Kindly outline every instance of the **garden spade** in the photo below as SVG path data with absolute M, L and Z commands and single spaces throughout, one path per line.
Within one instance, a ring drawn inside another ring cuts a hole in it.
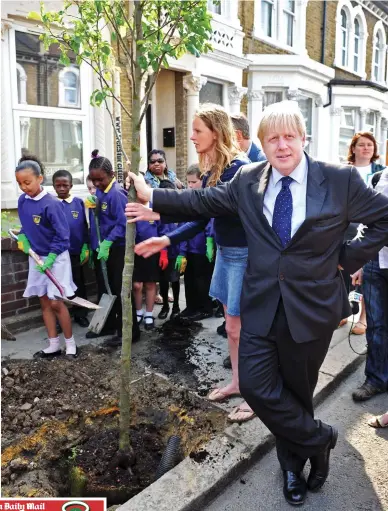
M 55 298 L 64 302 L 68 304 L 83 307 L 89 309 L 100 309 L 100 306 L 80 297 L 68 298 L 65 294 L 65 292 L 63 288 L 51 271 L 47 268 L 44 272 L 57 288 L 59 292 L 59 295 L 54 295 Z M 38 254 L 36 254 L 30 247 L 29 254 L 37 264 L 39 266 L 43 266 L 44 262 L 40 258 Z M 17 241 L 19 237 L 9 228 L 9 233 L 12 238 Z
M 104 259 L 100 259 L 101 269 L 103 276 L 105 286 L 107 293 L 102 294 L 101 298 L 99 302 L 99 309 L 94 314 L 90 322 L 89 326 L 89 330 L 97 334 L 100 333 L 108 317 L 111 310 L 116 299 L 116 296 L 112 294 L 109 284 L 108 280 L 107 269 L 106 263 Z M 101 242 L 100 229 L 98 217 L 99 204 L 96 196 L 96 208 L 92 210 L 94 218 L 96 228 L 97 238 L 100 245 Z

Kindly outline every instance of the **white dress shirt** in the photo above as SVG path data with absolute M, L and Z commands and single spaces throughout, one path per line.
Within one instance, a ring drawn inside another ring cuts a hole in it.
M 45 196 L 48 192 L 42 187 L 41 186 L 41 191 L 38 195 L 34 197 L 30 197 L 29 195 L 25 194 L 25 198 L 33 200 L 38 201 Z
M 290 175 L 293 180 L 289 187 L 292 195 L 293 207 L 291 225 L 291 235 L 292 237 L 306 218 L 306 205 L 307 185 L 308 163 L 304 152 L 301 161 L 299 164 Z M 276 198 L 282 187 L 281 177 L 284 177 L 278 170 L 273 167 L 269 180 L 267 188 L 265 192 L 263 207 L 263 212 L 272 227 L 273 214 Z

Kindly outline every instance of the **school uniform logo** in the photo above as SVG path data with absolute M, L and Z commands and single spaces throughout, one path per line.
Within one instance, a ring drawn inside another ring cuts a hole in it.
M 150 223 L 149 224 L 151 225 L 155 223 L 156 222 L 152 220 L 148 222 Z
M 103 202 L 101 206 L 102 211 L 106 211 L 108 207 L 108 204 L 105 202 Z
M 41 216 L 37 215 L 33 215 L 33 220 L 35 224 L 39 225 L 41 220 Z
M 79 217 L 79 212 L 77 211 L 71 211 L 73 218 L 76 219 Z

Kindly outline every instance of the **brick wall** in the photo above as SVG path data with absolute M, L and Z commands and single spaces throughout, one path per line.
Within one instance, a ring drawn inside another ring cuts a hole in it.
M 19 316 L 22 321 L 23 314 L 41 310 L 38 297 L 28 298 L 23 298 L 23 294 L 27 284 L 28 272 L 28 257 L 22 252 L 17 249 L 16 242 L 8 238 L 2 238 L 1 243 L 1 312 L 2 320 L 9 318 L 15 319 Z M 89 268 L 85 266 L 85 275 L 88 297 L 96 295 L 96 288 L 94 272 Z
M 243 53 L 270 54 L 290 54 L 290 52 L 281 49 L 254 38 L 253 36 L 254 14 L 254 3 L 259 4 L 253 0 L 245 0 L 239 2 L 239 17 L 245 36 L 243 43 Z
M 186 182 L 187 158 L 187 132 L 188 128 L 187 123 L 187 99 L 183 84 L 183 73 L 175 72 L 175 135 L 176 141 L 175 145 L 176 153 L 176 172 L 178 177 L 181 181 Z

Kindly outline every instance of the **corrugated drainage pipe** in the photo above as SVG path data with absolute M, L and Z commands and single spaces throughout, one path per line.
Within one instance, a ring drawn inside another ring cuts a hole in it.
M 160 463 L 156 472 L 155 480 L 159 479 L 162 476 L 178 464 L 180 457 L 180 444 L 181 440 L 179 436 L 173 435 L 168 440 L 166 448 L 162 456 Z

